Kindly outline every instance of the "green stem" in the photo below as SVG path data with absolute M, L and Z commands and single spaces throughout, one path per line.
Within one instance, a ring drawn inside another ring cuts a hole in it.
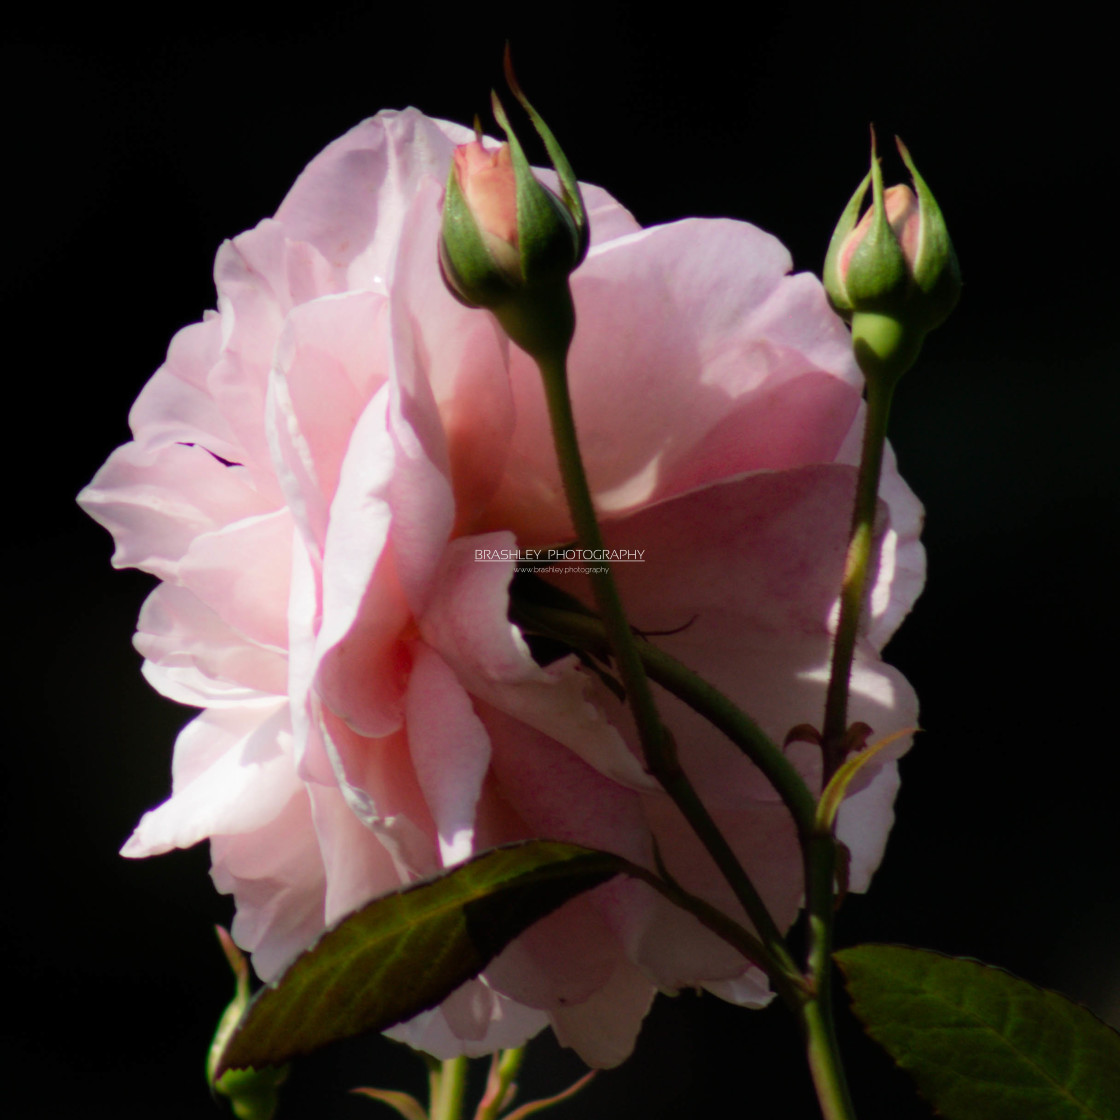
M 525 1057 L 525 1046 L 506 1050 L 495 1056 L 489 1081 L 484 1099 L 480 1103 L 474 1120 L 496 1120 L 503 1106 L 507 1104 L 510 1088 L 519 1071 Z
M 670 765 L 675 748 L 658 714 L 650 687 L 636 650 L 632 634 L 608 562 L 593 565 L 601 570 L 590 575 L 593 592 L 637 727 L 647 765 L 654 774 Z M 548 405 L 552 430 L 568 507 L 581 547 L 586 550 L 603 551 L 605 547 L 592 500 L 578 445 L 568 386 L 565 356 L 538 357 Z
M 430 1075 L 430 1120 L 461 1120 L 467 1081 L 468 1059 L 462 1056 L 442 1061 L 438 1070 L 433 1070 Z
M 608 562 L 594 564 L 603 570 L 591 574 L 592 588 L 638 731 L 646 766 L 676 805 L 721 872 L 756 929 L 778 973 L 797 973 L 796 965 L 781 934 L 747 874 L 681 768 L 674 742 L 661 720 Z M 605 548 L 580 455 L 567 380 L 566 349 L 555 347 L 535 354 L 541 372 L 562 479 L 573 524 L 582 548 L 601 553 Z
M 805 851 L 808 934 L 806 978 L 813 993 L 801 1009 L 801 1020 L 806 1039 L 808 1063 L 825 1120 L 854 1120 L 855 1115 L 838 1049 L 833 1020 L 831 960 L 834 905 L 835 845 L 831 832 L 818 829 Z
M 874 529 L 883 452 L 892 397 L 897 379 L 870 376 L 867 380 L 867 410 L 851 531 L 844 569 L 840 600 L 840 613 L 833 649 L 823 726 L 824 783 L 828 781 L 843 760 L 850 681 L 856 643 L 868 593 L 868 583 L 874 552 Z
M 848 706 L 851 672 L 858 635 L 866 606 L 875 548 L 875 520 L 887 426 L 897 376 L 876 375 L 867 371 L 867 407 L 851 528 L 841 587 L 840 613 L 834 642 L 822 732 L 823 778 L 825 785 L 843 762 L 848 726 Z M 808 1061 L 825 1120 L 852 1120 L 854 1112 L 836 1042 L 832 1009 L 832 950 L 836 847 L 830 824 L 816 826 L 809 844 L 804 845 L 808 938 L 806 977 L 814 996 L 805 1002 L 800 1018 L 806 1038 Z

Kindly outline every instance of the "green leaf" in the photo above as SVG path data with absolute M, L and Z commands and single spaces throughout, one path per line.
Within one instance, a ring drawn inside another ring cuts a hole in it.
M 857 1013 L 868 1033 L 915 1079 L 923 1096 L 948 1120 L 1120 1120 L 1120 1036 L 1083 1007 L 998 969 L 972 960 L 947 957 L 928 951 L 890 945 L 863 945 L 835 953 Z
M 630 867 L 627 861 L 606 853 L 552 841 L 530 841 L 491 850 L 443 874 L 379 898 L 344 919 L 297 959 L 279 980 L 259 991 L 222 1053 L 218 1070 L 275 1065 L 343 1038 L 385 1029 L 434 1006 L 482 970 L 514 938 L 569 899 L 604 882 Z

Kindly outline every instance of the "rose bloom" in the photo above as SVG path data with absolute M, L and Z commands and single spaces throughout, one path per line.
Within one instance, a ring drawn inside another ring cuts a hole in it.
M 644 770 L 629 712 L 573 655 L 540 666 L 507 614 L 514 561 L 475 562 L 475 550 L 548 547 L 573 540 L 536 367 L 501 334 L 490 314 L 461 307 L 443 287 L 437 259 L 442 183 L 469 130 L 409 111 L 383 113 L 352 130 L 311 161 L 274 217 L 220 247 L 215 268 L 219 310 L 181 331 L 130 413 L 134 441 L 116 450 L 81 497 L 82 506 L 115 535 L 114 565 L 140 567 L 161 581 L 142 608 L 136 639 L 148 680 L 168 698 L 203 709 L 177 738 L 171 799 L 144 816 L 123 852 L 137 858 L 210 839 L 215 884 L 237 903 L 233 934 L 264 979 L 273 979 L 328 926 L 373 898 L 498 844 L 536 836 L 606 849 L 652 869 L 654 844 L 680 884 L 746 923 L 746 917 L 674 806 Z M 587 470 L 610 548 L 644 549 L 644 562 L 615 566 L 631 623 L 730 695 L 780 742 L 794 724 L 821 720 L 862 422 L 861 385 L 844 329 L 812 275 L 790 275 L 790 255 L 773 237 L 741 221 L 689 220 L 645 230 L 601 188 L 585 187 L 593 247 L 571 281 L 578 321 L 570 362 L 571 392 Z M 513 942 L 478 979 L 392 1033 L 440 1057 L 517 1045 L 546 1025 L 594 1067 L 625 1059 L 656 991 L 698 986 L 748 1006 L 770 998 L 762 972 L 644 884 L 618 879 L 572 900 Z M 656 689 L 686 770 L 783 929 L 802 904 L 801 856 L 789 814 L 757 770 L 701 717 Z M 881 555 L 853 675 L 851 715 L 884 736 L 916 723 L 913 691 L 877 654 L 917 596 L 923 577 L 919 506 L 887 457 L 883 486 Z M 838 834 L 851 851 L 851 888 L 865 889 L 892 823 L 897 765 L 883 761 L 842 807 Z M 819 785 L 819 751 L 800 743 L 787 751 L 810 783 Z M 583 577 L 555 575 L 559 587 L 586 596 Z

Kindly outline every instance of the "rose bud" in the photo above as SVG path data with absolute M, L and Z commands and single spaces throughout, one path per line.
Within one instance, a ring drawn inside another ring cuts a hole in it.
M 523 155 L 508 144 L 489 150 L 478 140 L 455 149 L 444 205 L 440 250 L 441 269 L 450 289 L 465 305 L 496 310 L 529 287 L 545 286 L 564 281 L 583 256 L 576 221 L 561 200 L 537 180 Z
M 959 299 L 961 284 L 958 264 L 940 208 L 901 141 L 896 140 L 902 158 L 913 178 L 917 194 L 907 185 L 895 185 L 885 192 L 873 133 L 871 169 L 848 204 L 832 236 L 823 271 L 824 285 L 834 308 L 851 323 L 856 356 L 866 375 L 898 376 L 913 364 L 926 334 L 946 319 Z M 869 183 L 874 190 L 871 208 L 860 219 L 859 214 Z
M 234 1116 L 239 1120 L 271 1120 L 277 1109 L 279 1087 L 287 1076 L 287 1067 L 255 1069 L 229 1069 L 219 1077 L 214 1076 L 223 1050 L 250 1002 L 249 977 L 249 964 L 225 929 L 217 927 L 218 937 L 235 978 L 235 996 L 222 1014 L 207 1056 L 206 1069 L 207 1080 L 213 1093 L 227 1098 Z
M 535 357 L 545 348 L 567 347 L 574 322 L 566 280 L 586 255 L 589 237 L 587 219 L 575 173 L 546 125 L 522 94 L 506 64 L 511 87 L 545 144 L 560 182 L 559 196 L 538 181 L 496 95 L 493 99 L 494 113 L 509 142 L 496 149 L 484 147 L 480 133 L 475 141 L 456 148 L 444 200 L 439 256 L 442 275 L 450 291 L 462 304 L 492 310 L 510 338 Z

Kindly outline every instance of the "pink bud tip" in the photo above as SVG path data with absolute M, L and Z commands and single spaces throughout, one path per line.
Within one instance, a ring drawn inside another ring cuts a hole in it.
M 497 149 L 486 149 L 477 140 L 456 148 L 454 155 L 454 167 L 458 184 L 479 228 L 490 237 L 514 247 L 518 246 L 516 181 L 509 146 L 505 143 Z

